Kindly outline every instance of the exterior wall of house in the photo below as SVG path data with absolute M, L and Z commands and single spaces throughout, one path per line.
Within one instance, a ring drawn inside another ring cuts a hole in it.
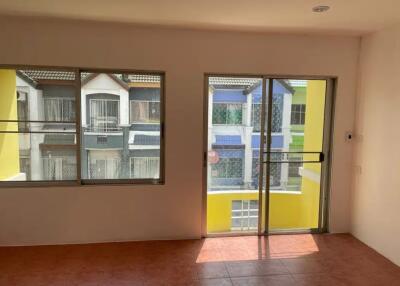
M 20 177 L 19 154 L 19 135 L 15 133 L 0 133 L 0 180 L 16 180 L 23 179 Z M 16 82 L 16 74 L 14 70 L 0 70 L 0 120 L 17 120 L 17 105 Z M 0 123 L 0 130 L 7 131 L 18 131 L 18 124 L 9 122 L 10 123 Z

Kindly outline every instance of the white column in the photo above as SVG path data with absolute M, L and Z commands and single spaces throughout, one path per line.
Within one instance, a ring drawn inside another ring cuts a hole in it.
M 120 92 L 120 99 L 119 103 L 120 107 L 120 123 L 119 121 L 120 126 L 129 126 L 129 93 L 127 90 L 123 89 L 121 89 Z
M 43 143 L 45 134 L 35 133 L 31 133 L 29 142 L 30 146 L 30 157 L 31 179 L 34 180 L 43 180 L 43 166 L 41 156 L 41 151 L 39 147 L 40 143 Z M 44 107 L 43 94 L 42 90 L 31 89 L 32 94 L 29 94 L 30 97 L 29 102 L 29 118 L 32 120 L 44 120 Z M 35 123 L 31 125 L 31 131 L 41 131 L 43 128 L 43 123 Z
M 31 176 L 32 180 L 42 180 L 43 178 L 43 165 L 42 163 L 39 145 L 41 143 L 44 141 L 44 134 L 33 134 L 32 132 L 31 137 L 30 143 L 31 153 Z
M 253 126 L 251 125 L 252 121 L 251 119 L 252 113 L 252 95 L 251 93 L 247 95 L 247 99 L 245 113 L 245 123 L 243 141 L 245 145 L 244 164 L 244 184 L 249 188 L 251 184 L 252 180 L 252 160 L 253 158 L 251 142 L 252 144 L 252 138 Z
M 86 112 L 87 108 L 86 106 L 86 102 L 87 90 L 83 88 L 81 90 L 81 127 L 87 127 Z
M 289 151 L 289 146 L 291 142 L 290 121 L 291 115 L 291 111 L 292 95 L 288 93 L 287 93 L 283 95 L 283 108 L 282 112 L 283 114 L 282 123 L 283 145 L 283 151 Z M 281 164 L 281 183 L 284 188 L 287 184 L 288 180 L 288 169 L 289 171 L 288 165 L 290 164 L 283 163 L 285 164 Z

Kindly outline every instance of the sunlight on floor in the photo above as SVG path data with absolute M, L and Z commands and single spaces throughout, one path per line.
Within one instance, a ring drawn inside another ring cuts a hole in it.
M 236 261 L 270 259 L 309 257 L 317 255 L 320 250 L 312 234 L 310 234 L 286 236 L 288 235 L 274 235 L 267 237 L 250 236 L 242 237 L 210 238 L 205 239 L 196 261 L 198 263 L 225 261 Z

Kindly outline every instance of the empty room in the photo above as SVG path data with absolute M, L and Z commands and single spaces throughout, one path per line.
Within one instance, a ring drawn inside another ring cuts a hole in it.
M 390 127 L 400 122 L 400 95 L 397 85 L 400 81 L 400 0 L 254 0 L 250 1 L 206 0 L 68 0 L 0 0 L 0 286 L 116 285 L 127 286 L 204 286 L 279 285 L 400 286 L 400 152 L 396 142 L 400 141 L 400 133 Z

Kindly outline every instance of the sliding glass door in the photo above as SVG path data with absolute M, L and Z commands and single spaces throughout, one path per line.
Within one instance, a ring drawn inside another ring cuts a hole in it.
M 207 213 L 207 234 L 258 233 L 288 231 L 322 230 L 325 226 L 325 209 L 329 146 L 331 98 L 331 79 L 271 79 L 264 77 L 226 77 L 210 76 L 207 81 L 208 99 L 207 149 L 205 153 L 207 181 L 206 205 Z

